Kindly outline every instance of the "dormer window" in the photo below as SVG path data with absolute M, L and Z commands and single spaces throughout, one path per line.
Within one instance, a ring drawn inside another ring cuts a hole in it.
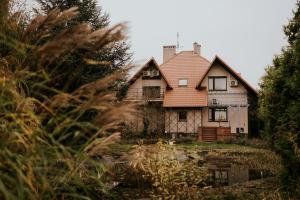
M 208 85 L 209 91 L 227 91 L 227 77 L 225 76 L 216 76 L 214 77 L 208 77 Z
M 186 79 L 179 79 L 179 85 L 178 83 L 179 87 L 187 87 L 188 85 L 188 80 Z

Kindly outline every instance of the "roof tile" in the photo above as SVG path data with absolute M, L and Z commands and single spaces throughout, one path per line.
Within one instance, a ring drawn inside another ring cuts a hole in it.
M 200 79 L 210 66 L 210 62 L 204 58 L 198 55 L 193 53 L 193 51 L 183 51 L 178 54 L 159 67 L 165 76 L 173 90 L 168 90 L 165 95 L 163 107 L 198 107 L 207 106 L 207 91 L 202 90 L 202 91 L 197 90 L 196 87 Z M 179 79 L 188 79 L 188 87 L 179 87 L 178 85 Z

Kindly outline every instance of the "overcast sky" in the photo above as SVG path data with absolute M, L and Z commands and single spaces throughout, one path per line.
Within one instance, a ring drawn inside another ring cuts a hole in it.
M 177 42 L 177 31 L 180 35 L 180 40 L 181 50 L 192 50 L 192 42 L 199 42 L 202 46 L 202 55 L 211 61 L 215 55 L 219 55 L 224 61 L 232 67 L 251 83 L 250 84 L 257 88 L 260 79 L 264 74 L 264 70 L 268 65 L 272 64 L 272 60 L 275 54 L 279 54 L 283 46 L 286 45 L 286 39 L 282 28 L 293 15 L 292 11 L 295 7 L 296 0 L 98 0 L 103 9 L 110 14 L 111 25 L 122 22 L 128 22 L 129 29 L 128 34 L 134 56 L 134 60 L 136 64 L 141 64 L 151 57 L 155 57 L 160 64 L 162 61 L 162 45 L 175 45 Z M 35 0 L 27 0 L 29 3 Z
M 129 28 L 128 36 L 129 36 L 134 54 L 135 62 L 139 64 L 153 56 L 161 63 L 162 59 L 162 46 L 176 44 L 177 39 L 176 36 L 178 31 L 180 35 L 180 45 L 183 46 L 180 50 L 192 50 L 192 42 L 199 42 L 202 46 L 202 55 L 211 61 L 215 55 L 219 55 L 226 62 L 237 71 L 241 73 L 254 87 L 258 87 L 259 78 L 264 74 L 264 68 L 272 63 L 273 55 L 281 52 L 281 47 L 286 44 L 286 39 L 283 33 L 282 26 L 287 23 L 292 16 L 292 11 L 295 6 L 296 0 L 150 0 L 99 0 L 99 4 L 110 14 L 112 23 L 113 24 L 120 22 L 128 22 Z

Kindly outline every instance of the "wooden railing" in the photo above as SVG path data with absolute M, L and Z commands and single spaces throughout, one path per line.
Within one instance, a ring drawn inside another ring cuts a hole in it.
M 161 88 L 159 91 L 154 91 L 152 92 L 146 91 L 141 88 L 134 88 L 136 89 L 131 89 L 131 90 L 127 92 L 126 99 L 127 100 L 135 101 L 136 100 L 143 100 L 158 101 L 162 101 L 164 97 L 165 91 L 166 90 Z

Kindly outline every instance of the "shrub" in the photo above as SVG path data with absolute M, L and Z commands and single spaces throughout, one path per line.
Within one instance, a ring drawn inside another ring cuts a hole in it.
M 166 199 L 198 199 L 199 197 L 198 188 L 204 186 L 207 177 L 207 172 L 205 168 L 201 167 L 194 163 L 190 162 L 179 162 L 176 157 L 178 153 L 172 148 L 160 142 L 153 146 L 147 146 L 139 145 L 131 152 L 127 158 L 129 161 L 129 169 L 141 181 L 148 183 L 152 186 L 151 197 L 155 199 L 161 198 Z

